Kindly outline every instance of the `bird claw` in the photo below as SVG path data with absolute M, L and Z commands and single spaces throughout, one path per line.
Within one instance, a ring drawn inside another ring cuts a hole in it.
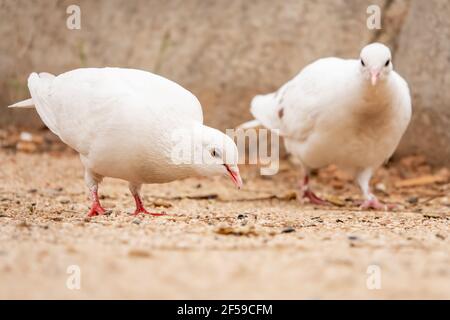
M 141 207 L 143 208 L 137 208 L 134 213 L 133 215 L 137 215 L 141 213 L 146 214 L 148 214 L 152 216 L 163 216 L 167 214 L 164 212 L 158 213 L 148 212 L 145 208 Z
M 367 210 L 372 209 L 384 211 L 392 210 L 397 208 L 397 205 L 395 204 L 385 204 L 381 203 L 378 199 L 374 198 L 372 199 L 368 199 L 363 202 L 360 206 L 360 209 Z
M 105 213 L 107 212 L 103 207 L 102 208 L 100 204 L 94 203 L 91 208 L 87 216 L 90 217 L 101 215 L 107 214 Z
M 303 194 L 303 198 L 305 198 L 309 199 L 310 203 L 317 205 L 322 205 L 327 206 L 331 204 L 328 201 L 324 200 L 319 197 L 313 192 L 311 190 L 307 189 L 308 190 L 305 190 Z

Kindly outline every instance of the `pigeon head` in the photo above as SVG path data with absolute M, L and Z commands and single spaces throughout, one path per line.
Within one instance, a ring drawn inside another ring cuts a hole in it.
M 391 50 L 386 46 L 380 43 L 373 43 L 364 47 L 361 52 L 360 57 L 360 65 L 361 71 L 364 77 L 374 86 L 381 81 L 385 80 L 393 69 Z
M 238 164 L 238 150 L 236 145 L 232 139 L 227 135 L 216 129 L 205 126 L 203 126 L 202 129 L 201 141 L 202 155 L 201 163 L 196 166 L 196 171 L 203 176 L 211 176 L 224 174 L 230 177 L 236 187 L 241 188 L 243 183 L 239 171 Z

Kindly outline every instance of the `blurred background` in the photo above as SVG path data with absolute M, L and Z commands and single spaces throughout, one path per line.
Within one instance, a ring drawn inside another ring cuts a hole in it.
M 380 40 L 393 50 L 395 68 L 409 83 L 413 95 L 414 118 L 399 151 L 403 154 L 421 153 L 436 165 L 448 165 L 450 161 L 450 43 L 450 3 L 445 0 L 424 1 L 420 0 L 333 0 L 307 1 L 295 0 L 273 1 L 267 0 L 245 1 L 241 0 L 221 1 L 190 0 L 150 1 L 143 0 L 123 1 L 118 0 L 76 1 L 81 9 L 81 30 L 70 30 L 65 26 L 68 15 L 65 10 L 74 1 L 48 0 L 37 1 L 21 0 L 0 0 L 0 105 L 5 107 L 11 103 L 28 97 L 27 78 L 32 71 L 45 71 L 57 74 L 80 67 L 120 66 L 143 69 L 160 74 L 179 83 L 197 95 L 204 107 L 206 123 L 223 129 L 230 128 L 250 118 L 248 110 L 249 102 L 255 94 L 273 91 L 292 77 L 307 64 L 320 57 L 331 56 L 354 58 L 365 44 Z M 0 108 L 0 126 L 18 125 L 28 128 L 38 128 L 43 125 L 34 112 L 22 112 Z M 370 30 L 366 27 L 367 7 L 372 4 L 379 5 L 382 10 L 382 30 Z
M 260 0 L 249 1 L 239 0 L 224 1 L 186 0 L 151 1 L 143 0 L 121 1 L 117 0 L 81 1 L 44 0 L 40 1 L 18 0 L 0 0 L 0 120 L 0 128 L 20 126 L 29 130 L 38 129 L 43 125 L 35 113 L 6 109 L 7 105 L 28 97 L 27 78 L 32 71 L 45 71 L 57 74 L 80 67 L 120 66 L 143 69 L 162 75 L 179 83 L 197 95 L 204 108 L 206 123 L 221 129 L 233 127 L 251 118 L 248 109 L 251 98 L 257 94 L 273 91 L 295 75 L 307 64 L 321 57 L 330 56 L 356 58 L 364 45 L 377 40 L 386 44 L 393 50 L 395 68 L 409 83 L 413 98 L 413 120 L 398 152 L 403 155 L 418 153 L 426 156 L 433 165 L 450 165 L 450 21 L 450 2 L 446 0 L 324 0 L 316 1 L 286 0 L 282 1 Z M 367 7 L 372 4 L 379 5 L 382 11 L 382 30 L 370 30 L 366 27 Z M 76 3 L 81 9 L 81 30 L 70 30 L 65 26 L 68 15 L 65 8 Z

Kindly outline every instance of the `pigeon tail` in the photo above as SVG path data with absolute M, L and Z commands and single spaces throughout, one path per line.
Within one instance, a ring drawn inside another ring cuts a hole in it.
M 56 122 L 54 112 L 52 111 L 51 104 L 48 100 L 49 92 L 53 81 L 55 77 L 54 75 L 47 73 L 42 73 L 38 74 L 34 72 L 29 75 L 28 81 L 28 87 L 37 112 L 44 123 L 51 131 L 57 135 L 59 131 Z
M 28 98 L 30 99 L 23 100 L 15 103 L 7 107 L 10 108 L 35 108 L 35 104 L 32 98 Z M 55 76 L 49 73 L 43 72 L 41 74 L 40 72 L 38 78 L 41 79 L 53 79 Z
M 270 94 L 262 95 L 258 95 L 254 97 L 251 103 L 251 108 L 250 110 L 253 116 L 265 127 L 272 130 L 280 129 L 281 123 L 280 119 L 282 118 L 283 114 L 283 109 L 279 107 L 275 92 Z
M 23 100 L 12 105 L 8 106 L 8 108 L 34 108 L 34 103 L 32 99 L 31 98 L 29 99 Z

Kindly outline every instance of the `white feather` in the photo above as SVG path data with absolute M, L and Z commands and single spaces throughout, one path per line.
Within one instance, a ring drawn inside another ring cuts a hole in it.
M 165 182 L 184 177 L 188 175 L 182 167 L 171 164 L 172 133 L 175 129 L 190 128 L 195 125 L 201 126 L 203 122 L 201 105 L 194 95 L 174 82 L 149 72 L 131 69 L 111 68 L 87 68 L 74 70 L 55 77 L 48 74 L 31 74 L 28 81 L 30 92 L 38 113 L 45 124 L 66 143 L 81 154 L 85 167 L 100 176 L 114 177 L 137 182 Z
M 368 168 L 374 170 L 393 154 L 411 118 L 411 99 L 407 83 L 394 71 L 386 72 L 386 77 L 376 86 L 371 85 L 363 71 L 360 60 L 347 60 L 336 58 L 323 58 L 307 66 L 294 78 L 283 86 L 275 93 L 254 97 L 251 106 L 251 111 L 255 118 L 271 129 L 278 129 L 284 138 L 287 150 L 300 160 L 306 168 L 319 168 L 333 163 L 356 173 Z M 383 66 L 390 57 L 390 53 L 387 47 L 377 44 L 366 47 L 366 53 L 370 59 L 367 63 L 376 64 L 378 60 Z
M 34 108 L 34 103 L 32 99 L 30 98 L 16 103 L 12 105 L 8 106 L 8 108 Z

